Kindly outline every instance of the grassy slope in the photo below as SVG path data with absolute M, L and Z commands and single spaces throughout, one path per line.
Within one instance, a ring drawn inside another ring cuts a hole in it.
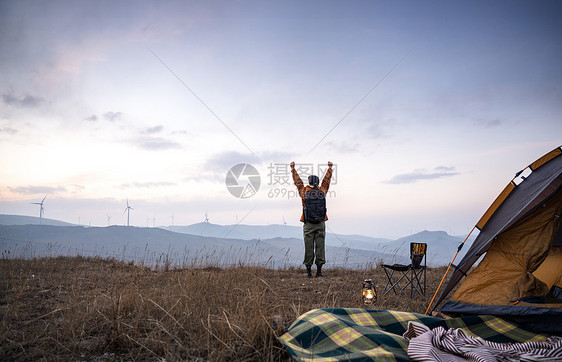
M 366 278 L 373 278 L 380 297 L 372 309 L 391 309 L 423 313 L 445 269 L 428 269 L 428 289 L 425 297 L 413 299 L 391 295 L 381 296 L 386 279 L 381 268 L 373 270 L 350 270 L 325 268 L 325 277 L 308 279 L 301 269 L 277 270 L 242 266 L 227 269 L 213 268 L 193 268 L 177 270 L 152 270 L 111 260 L 60 257 L 29 260 L 0 260 L 0 313 L 2 317 L 0 336 L 0 354 L 3 360 L 111 360 L 116 359 L 139 360 L 247 360 L 264 361 L 283 360 L 289 358 L 275 337 L 301 314 L 314 308 L 337 307 L 364 307 L 360 299 L 361 282 Z

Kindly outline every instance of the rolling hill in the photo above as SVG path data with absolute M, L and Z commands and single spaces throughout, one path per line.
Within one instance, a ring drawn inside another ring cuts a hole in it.
M 41 220 L 37 217 L 26 216 L 20 215 L 12 215 L 0 214 L 0 225 L 20 225 L 37 224 L 59 226 L 70 226 L 74 224 L 72 224 L 56 220 L 46 218 L 42 218 Z
M 296 226 L 275 224 L 269 225 L 219 225 L 206 222 L 202 222 L 186 226 L 160 227 L 165 229 L 180 233 L 221 238 L 229 238 L 249 240 L 257 240 L 277 238 L 289 238 L 302 239 L 302 226 Z M 330 246 L 343 246 L 355 249 L 362 249 L 371 250 L 373 246 L 379 243 L 384 243 L 392 241 L 392 239 L 376 238 L 360 235 L 344 235 L 331 233 L 328 226 L 327 232 L 326 243 Z
M 167 264 L 178 267 L 199 266 L 266 265 L 270 267 L 297 266 L 301 264 L 304 251 L 302 240 L 294 238 L 279 238 L 252 240 L 218 238 L 178 233 L 157 228 L 144 228 L 117 226 L 99 227 L 33 225 L 0 225 L 0 247 L 3 257 L 33 258 L 38 257 L 68 255 L 97 256 L 144 264 L 148 266 Z M 327 257 L 331 265 L 353 268 L 371 263 L 375 264 L 380 260 L 403 260 L 398 257 L 377 252 L 341 247 L 328 247 Z
M 187 226 L 174 226 L 171 231 L 163 228 L 147 228 L 116 226 L 102 227 L 85 227 L 44 219 L 42 225 L 38 225 L 38 218 L 12 215 L 0 215 L 0 250 L 3 256 L 30 258 L 44 256 L 76 255 L 108 257 L 148 265 L 167 263 L 177 266 L 196 265 L 212 265 L 257 264 L 275 267 L 301 265 L 304 251 L 301 227 L 282 225 L 255 226 L 249 225 L 219 225 L 208 223 L 200 223 Z M 413 235 L 394 240 L 358 235 L 338 235 L 327 232 L 327 260 L 330 265 L 351 267 L 373 263 L 408 263 L 409 243 L 413 241 L 428 243 L 428 266 L 438 266 L 448 264 L 462 241 L 460 237 L 449 235 L 442 231 L 424 231 Z

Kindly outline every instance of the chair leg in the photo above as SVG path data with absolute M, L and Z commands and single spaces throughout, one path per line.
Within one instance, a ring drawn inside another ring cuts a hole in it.
M 399 288 L 399 282 L 404 278 L 402 277 L 397 280 L 394 278 L 395 270 L 391 269 L 390 270 L 386 268 L 383 267 L 383 271 L 384 270 L 387 277 L 387 282 L 384 288 L 383 292 L 383 296 L 387 294 L 392 290 L 395 294 L 399 294 L 395 288 Z
M 392 290 L 396 294 L 400 293 L 406 296 L 405 290 L 410 283 L 411 285 L 411 280 L 408 274 L 409 269 L 405 271 L 401 271 L 402 274 L 400 278 L 397 279 L 393 276 L 396 270 L 390 269 L 390 270 L 384 267 L 383 268 L 387 277 L 387 282 L 384 288 L 383 292 L 383 296 L 387 294 Z M 406 278 L 406 283 L 402 286 L 399 284 Z
M 382 294 L 383 296 L 387 294 L 388 293 L 388 289 L 387 289 L 390 283 L 391 283 L 390 279 L 388 275 L 388 273 L 384 267 L 383 270 L 384 270 L 387 277 L 387 281 L 383 289 Z
M 382 295 L 387 295 L 392 290 L 396 295 L 401 294 L 413 298 L 417 294 L 424 296 L 426 292 L 426 268 L 417 269 L 412 267 L 407 270 L 399 270 L 383 267 L 387 278 L 387 282 L 383 290 Z M 397 272 L 402 273 L 400 277 L 394 274 Z
M 387 283 L 386 283 L 382 294 L 383 296 L 389 293 L 391 291 L 389 290 L 394 290 L 394 281 L 393 277 L 394 273 L 394 269 L 389 272 L 384 266 L 383 269 L 387 277 Z
M 424 296 L 426 292 L 426 270 L 427 269 L 423 268 L 418 270 L 412 269 L 411 292 L 412 299 L 415 293 L 416 292 L 420 294 L 420 296 Z M 421 277 L 423 273 L 423 287 L 422 289 L 422 284 Z

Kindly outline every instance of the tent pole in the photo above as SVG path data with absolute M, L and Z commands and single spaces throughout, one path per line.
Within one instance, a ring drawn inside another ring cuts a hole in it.
M 442 285 L 458 254 L 462 248 L 464 244 L 468 239 L 476 227 L 476 225 L 475 225 L 460 245 L 457 251 L 449 265 L 438 287 L 431 300 L 425 313 L 425 315 L 428 315 L 431 307 Z

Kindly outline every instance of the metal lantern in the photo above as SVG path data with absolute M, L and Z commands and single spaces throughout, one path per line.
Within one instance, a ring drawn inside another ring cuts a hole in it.
M 362 285 L 362 296 L 364 304 L 371 304 L 375 302 L 377 297 L 376 292 L 375 286 L 373 283 L 371 279 L 365 279 Z

